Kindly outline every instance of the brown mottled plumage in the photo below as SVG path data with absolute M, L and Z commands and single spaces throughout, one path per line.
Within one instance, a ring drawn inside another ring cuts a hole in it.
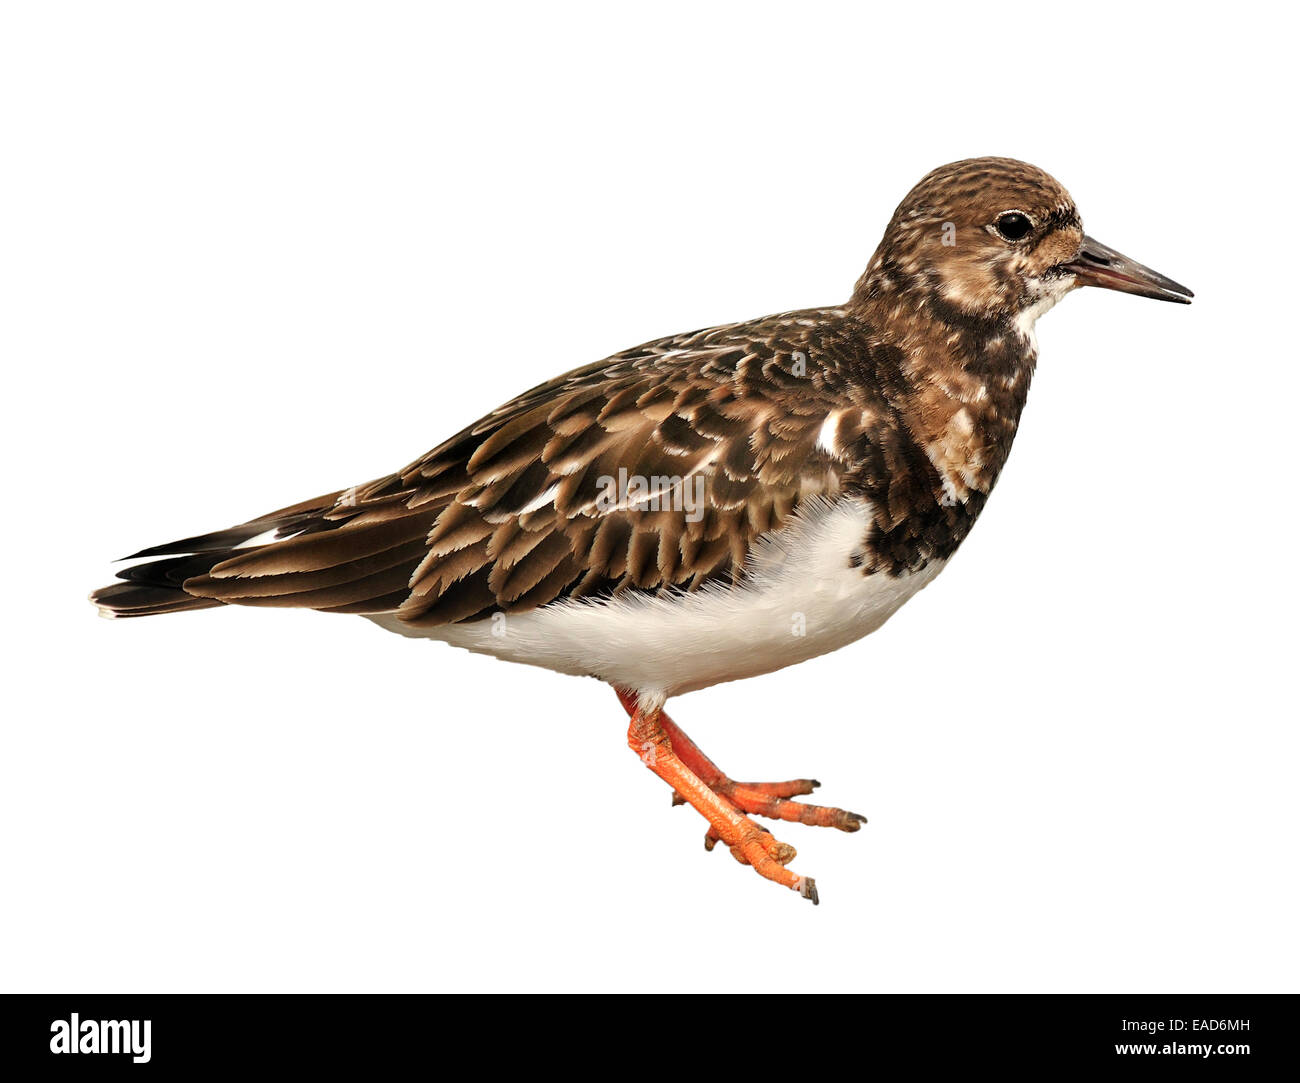
M 1034 320 L 1072 289 L 1088 283 L 1167 300 L 1186 301 L 1186 289 L 1084 236 L 1076 206 L 1061 185 L 1037 168 L 1009 159 L 983 158 L 947 165 L 926 176 L 899 206 L 849 302 L 662 338 L 544 383 L 507 403 L 395 474 L 209 534 L 150 549 L 93 598 L 110 616 L 150 615 L 223 604 L 303 607 L 371 616 L 391 627 L 563 671 L 596 675 L 619 688 L 634 720 L 629 739 L 665 743 L 663 775 L 710 820 L 712 833 L 763 874 L 816 899 L 812 884 L 784 869 L 791 855 L 736 811 L 758 812 L 856 830 L 860 817 L 789 801 L 807 781 L 747 790 L 725 778 L 661 712 L 666 695 L 790 664 L 867 634 L 935 574 L 972 527 L 1006 461 L 1035 366 Z M 788 601 L 820 613 L 819 635 L 798 643 L 788 635 Z M 480 630 L 497 615 L 525 616 L 510 642 L 491 643 Z M 611 479 L 627 475 L 652 481 L 650 490 L 611 493 Z M 796 539 L 804 563 L 775 557 Z M 604 628 L 618 629 L 613 655 L 601 643 Z

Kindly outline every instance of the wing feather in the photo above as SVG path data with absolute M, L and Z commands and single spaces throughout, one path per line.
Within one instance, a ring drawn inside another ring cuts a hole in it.
M 878 421 L 889 409 L 869 383 L 844 377 L 865 350 L 861 327 L 834 330 L 846 319 L 840 310 L 811 310 L 659 340 L 540 385 L 485 416 L 398 473 L 215 533 L 141 552 L 182 561 L 141 575 L 162 592 L 140 603 L 167 607 L 184 596 L 246 606 L 303 606 L 344 613 L 392 613 L 418 627 L 479 618 L 492 612 L 531 609 L 564 599 L 735 583 L 757 538 L 782 527 L 805 500 L 838 494 L 864 466 L 865 447 L 881 443 Z M 817 443 L 828 417 L 837 412 L 834 455 Z M 279 532 L 277 541 L 245 545 L 268 531 Z

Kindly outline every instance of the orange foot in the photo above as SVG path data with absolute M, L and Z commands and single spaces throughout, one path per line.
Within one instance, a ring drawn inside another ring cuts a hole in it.
M 846 810 L 796 802 L 789 798 L 811 793 L 819 784 L 816 780 L 801 779 L 772 783 L 737 782 L 727 777 L 661 709 L 641 712 L 635 691 L 615 689 L 631 720 L 627 741 L 651 770 L 673 787 L 673 804 L 689 803 L 710 822 L 704 843 L 709 851 L 722 840 L 739 862 L 750 865 L 761 875 L 791 889 L 815 904 L 819 902 L 814 879 L 795 875 L 784 867 L 797 855 L 793 847 L 781 842 L 742 813 L 747 813 L 816 826 L 827 826 L 850 832 L 858 830 L 866 818 Z

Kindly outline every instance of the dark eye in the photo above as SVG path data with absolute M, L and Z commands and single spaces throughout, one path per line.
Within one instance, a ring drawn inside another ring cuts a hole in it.
M 1032 228 L 1032 224 L 1028 217 L 1020 212 L 1012 211 L 1000 215 L 995 222 L 995 226 L 999 234 L 1008 241 L 1018 241 L 1028 235 Z

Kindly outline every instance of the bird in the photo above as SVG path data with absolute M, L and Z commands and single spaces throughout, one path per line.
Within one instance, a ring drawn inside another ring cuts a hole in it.
M 298 607 L 365 617 L 386 630 L 610 684 L 628 718 L 627 743 L 646 766 L 707 821 L 705 848 L 722 843 L 743 866 L 817 904 L 817 881 L 791 869 L 796 853 L 754 817 L 856 832 L 866 820 L 857 813 L 801 801 L 821 784 L 812 778 L 746 783 L 729 778 L 668 716 L 667 699 L 725 682 L 770 673 L 846 646 L 873 632 L 943 569 L 981 514 L 1009 454 L 1037 362 L 1036 320 L 1073 289 L 1090 286 L 1188 304 L 1192 291 L 1087 236 L 1070 193 L 1047 172 L 1014 158 L 984 157 L 953 162 L 927 173 L 899 204 L 848 301 L 663 337 L 558 376 L 511 399 L 393 474 L 260 515 L 239 525 L 140 550 L 92 600 L 106 617 L 132 618 L 227 606 Z

